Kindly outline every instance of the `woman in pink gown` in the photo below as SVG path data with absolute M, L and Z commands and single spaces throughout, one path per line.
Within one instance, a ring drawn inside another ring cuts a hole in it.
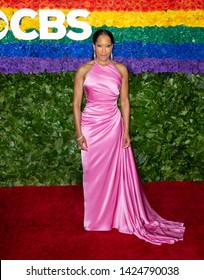
M 112 33 L 106 30 L 97 30 L 93 36 L 94 60 L 91 61 L 79 67 L 76 73 L 75 78 L 73 108 L 75 126 L 78 145 L 82 155 L 83 177 L 84 201 L 84 229 L 90 231 L 108 231 L 114 228 L 118 229 L 121 233 L 133 234 L 140 238 L 153 244 L 159 245 L 163 243 L 167 243 L 172 244 L 179 240 L 183 240 L 184 228 L 183 223 L 165 220 L 152 209 L 148 202 L 143 190 L 130 143 L 129 128 L 129 120 L 130 108 L 128 94 L 128 72 L 125 66 L 110 59 L 112 51 L 114 40 Z M 81 103 L 83 92 L 85 93 L 86 101 L 86 106 L 81 114 Z M 122 115 L 117 106 L 117 102 L 120 97 Z

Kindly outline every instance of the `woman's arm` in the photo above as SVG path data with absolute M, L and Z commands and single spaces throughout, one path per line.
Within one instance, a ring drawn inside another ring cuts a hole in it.
M 122 114 L 123 119 L 124 123 L 124 135 L 123 144 L 124 148 L 126 148 L 130 145 L 131 139 L 130 141 L 129 131 L 130 113 L 129 93 L 128 78 L 128 73 L 127 69 L 124 65 L 120 65 L 120 71 L 122 78 L 122 82 L 120 94 L 120 98 Z
M 83 94 L 83 86 L 85 74 L 86 70 L 84 66 L 80 66 L 82 67 L 79 67 L 75 74 L 74 87 L 73 106 L 73 114 L 75 127 L 76 133 L 76 137 L 78 145 L 78 148 L 83 150 L 87 150 L 87 145 L 85 137 L 82 135 L 81 126 L 81 106 Z

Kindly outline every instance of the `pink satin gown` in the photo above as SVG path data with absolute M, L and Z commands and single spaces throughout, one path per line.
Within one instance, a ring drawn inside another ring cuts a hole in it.
M 117 102 L 121 85 L 121 76 L 111 61 L 107 66 L 101 66 L 95 61 L 91 70 L 88 74 L 84 82 L 84 89 L 87 103 L 82 113 L 81 123 L 82 125 L 82 131 L 87 140 L 88 146 L 88 151 L 82 151 L 83 181 L 85 214 L 84 212 L 84 229 L 90 231 L 108 231 L 114 228 L 118 229 L 121 233 L 133 234 L 142 239 L 148 242 L 159 245 L 163 243 L 167 243 L 172 244 L 179 240 L 183 240 L 184 228 L 183 223 L 165 220 L 154 211 L 149 204 L 144 193 L 131 147 L 127 148 L 122 148 L 122 143 L 124 127 L 120 111 L 117 106 Z

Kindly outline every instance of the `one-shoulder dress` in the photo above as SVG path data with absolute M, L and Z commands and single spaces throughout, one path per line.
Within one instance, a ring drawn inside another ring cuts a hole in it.
M 114 228 L 123 233 L 133 234 L 142 239 L 153 244 L 159 245 L 163 243 L 167 243 L 171 244 L 183 239 L 185 228 L 183 223 L 166 220 L 154 211 L 146 198 L 138 172 L 135 160 L 131 146 L 127 148 L 123 148 L 123 138 L 124 126 L 122 116 L 117 104 L 122 80 L 119 72 L 111 61 L 106 66 L 102 66 L 95 61 L 92 68 L 85 79 L 84 84 L 84 91 L 86 99 L 86 105 L 82 113 L 81 120 L 82 131 L 87 141 L 88 147 L 88 151 L 81 151 L 83 172 L 84 212 L 84 229 L 90 231 L 108 231 Z

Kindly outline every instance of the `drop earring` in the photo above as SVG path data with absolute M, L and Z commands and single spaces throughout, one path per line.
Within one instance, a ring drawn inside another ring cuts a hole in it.
M 94 57 L 94 61 L 96 58 L 96 54 L 94 50 L 94 56 L 93 54 Z
M 113 60 L 113 55 L 111 51 L 110 59 Z

